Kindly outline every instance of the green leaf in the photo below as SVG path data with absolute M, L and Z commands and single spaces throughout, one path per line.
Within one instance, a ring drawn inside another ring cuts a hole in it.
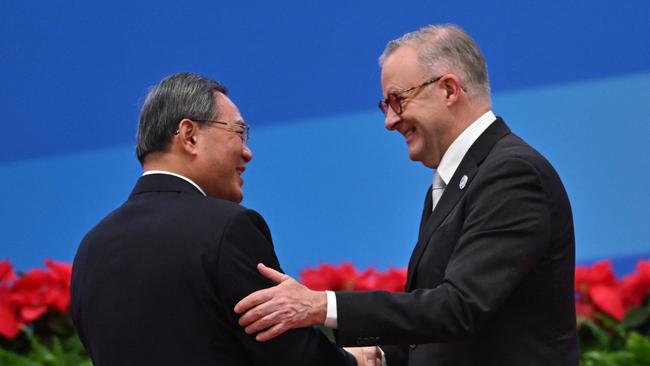
M 607 329 L 611 330 L 619 336 L 624 337 L 626 336 L 626 330 L 621 323 L 610 317 L 604 314 L 600 313 L 596 313 L 595 316 L 603 325 Z
M 5 350 L 0 347 L 0 365 L 7 366 L 41 366 L 41 364 L 37 362 L 32 360 L 27 356 L 20 355 L 10 351 Z
M 52 366 L 66 366 L 64 350 L 58 337 L 53 337 L 52 342 L 53 342 L 52 347 L 52 354 L 53 358 L 52 362 Z
M 27 337 L 30 342 L 32 349 L 30 353 L 30 358 L 38 362 L 49 362 L 53 357 L 49 351 L 37 338 L 32 331 L 28 328 L 23 326 L 23 330 Z
M 626 349 L 635 355 L 637 361 L 642 365 L 650 365 L 650 339 L 641 335 L 636 332 L 632 332 L 627 340 L 626 345 Z
M 591 331 L 592 335 L 595 337 L 599 348 L 601 348 L 605 350 L 609 349 L 611 337 L 607 332 L 592 320 L 587 319 L 581 324 Z
M 63 338 L 56 336 L 49 336 L 42 339 L 36 336 L 31 329 L 26 327 L 23 329 L 31 347 L 28 353 L 24 355 L 0 348 L 0 366 L 91 366 L 92 364 L 76 334 Z
M 643 365 L 636 362 L 635 355 L 628 351 L 616 351 L 612 352 L 601 350 L 594 351 L 585 352 L 581 358 L 580 366 L 639 366 Z
M 646 322 L 650 319 L 650 308 L 644 307 L 637 307 L 629 310 L 626 315 L 623 321 L 623 326 L 628 329 L 636 328 Z

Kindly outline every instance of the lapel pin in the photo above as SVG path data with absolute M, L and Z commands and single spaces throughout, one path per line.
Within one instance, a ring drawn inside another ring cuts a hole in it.
M 459 183 L 459 187 L 461 190 L 464 189 L 468 180 L 468 176 L 467 175 L 463 175 Z

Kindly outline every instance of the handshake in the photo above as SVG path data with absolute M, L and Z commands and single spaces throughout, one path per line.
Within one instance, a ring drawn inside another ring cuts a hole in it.
M 286 274 L 277 271 L 261 263 L 256 267 L 262 275 L 278 285 L 255 292 L 241 300 L 235 307 L 235 313 L 240 314 L 239 325 L 245 328 L 247 334 L 256 334 L 256 340 L 262 342 L 267 341 L 278 336 L 291 329 L 306 327 L 325 324 L 327 316 L 327 296 L 324 291 L 312 291 Z M 383 353 L 379 347 L 374 346 L 366 347 L 352 347 L 344 349 L 355 357 L 358 366 L 382 366 Z
M 380 348 L 376 346 L 372 346 L 370 347 L 365 347 L 343 348 L 347 351 L 352 354 L 355 358 L 358 366 L 382 366 L 382 352 Z

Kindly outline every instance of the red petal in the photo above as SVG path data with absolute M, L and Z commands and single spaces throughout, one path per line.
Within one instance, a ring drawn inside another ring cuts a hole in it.
M 605 313 L 620 321 L 624 318 L 625 312 L 621 295 L 617 288 L 611 286 L 599 285 L 590 287 L 589 294 L 594 305 L 596 306 Z
M 43 305 L 39 306 L 33 307 L 23 307 L 20 312 L 21 317 L 24 321 L 25 323 L 29 323 L 41 316 L 42 314 L 46 312 L 47 308 L 47 306 Z
M 13 339 L 19 334 L 20 330 L 18 321 L 12 308 L 0 305 L 0 335 L 8 339 Z
M 13 281 L 17 278 L 16 277 L 11 264 L 8 260 L 4 260 L 0 261 L 0 285 L 4 282 L 9 282 Z
M 66 263 L 53 261 L 49 259 L 45 260 L 46 265 L 51 271 L 52 275 L 60 282 L 69 286 L 70 286 L 72 270 L 72 265 Z

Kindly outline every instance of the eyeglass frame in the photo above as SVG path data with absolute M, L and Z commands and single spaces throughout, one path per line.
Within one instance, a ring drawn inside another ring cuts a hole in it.
M 378 106 L 381 111 L 386 115 L 388 114 L 388 108 L 392 109 L 396 115 L 400 115 L 404 112 L 404 108 L 401 102 L 408 98 L 400 94 L 408 93 L 439 81 L 441 79 L 446 75 L 444 74 L 439 76 L 431 78 L 418 85 L 393 92 L 389 93 L 385 99 L 380 100 Z M 399 110 L 395 110 L 395 108 L 390 104 L 391 100 L 391 96 L 396 101 L 398 106 L 399 106 Z
M 229 131 L 236 133 L 239 135 L 243 143 L 246 145 L 248 144 L 250 132 L 250 125 L 243 123 L 231 122 L 227 122 L 212 120 L 207 120 L 187 118 L 188 119 L 195 122 L 207 123 L 211 123 L 223 125 L 227 126 Z M 238 127 L 242 129 L 241 131 L 234 130 L 232 126 Z M 174 133 L 175 136 L 181 132 L 178 129 Z

